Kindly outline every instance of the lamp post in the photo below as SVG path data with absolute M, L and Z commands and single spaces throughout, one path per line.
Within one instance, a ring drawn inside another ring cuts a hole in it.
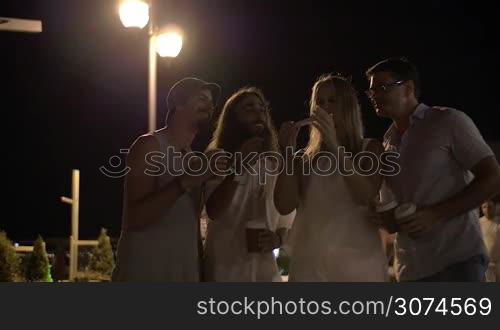
M 152 13 L 153 9 L 153 0 L 146 1 L 138 0 L 125 0 L 120 3 L 119 12 L 120 19 L 125 28 L 138 28 L 143 29 L 149 23 L 148 29 L 149 39 L 148 74 L 148 129 L 150 133 L 156 129 L 156 115 L 157 61 L 156 52 L 162 57 L 176 57 L 182 48 L 183 39 L 181 31 L 173 26 L 169 26 L 165 29 L 159 30 L 154 21 Z
M 72 172 L 72 193 L 71 198 L 65 197 L 61 197 L 61 201 L 71 205 L 71 224 L 72 232 L 69 243 L 70 251 L 69 280 L 73 280 L 76 276 L 77 271 L 78 249 L 78 245 L 77 243 L 79 239 L 79 201 L 80 171 L 75 168 Z
M 77 275 L 78 271 L 78 246 L 96 246 L 99 242 L 95 240 L 79 240 L 79 221 L 80 189 L 80 171 L 77 169 L 73 169 L 72 174 L 72 193 L 70 198 L 63 196 L 61 197 L 61 201 L 71 205 L 71 234 L 69 242 L 70 254 L 69 276 L 69 280 L 73 281 Z
M 0 31 L 24 32 L 27 33 L 38 33 L 42 32 L 42 21 L 40 20 L 25 19 L 5 17 L 0 17 Z

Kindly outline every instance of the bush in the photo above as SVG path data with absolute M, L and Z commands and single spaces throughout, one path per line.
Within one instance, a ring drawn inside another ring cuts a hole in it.
M 111 279 L 109 275 L 105 275 L 99 272 L 91 271 L 88 270 L 84 272 L 78 272 L 75 277 L 74 282 L 110 282 Z
M 290 258 L 289 257 L 284 250 L 285 249 L 281 249 L 280 248 L 278 257 L 276 261 L 278 265 L 281 275 L 288 275 L 289 271 Z
M 15 251 L 14 247 L 12 243 L 7 237 L 6 233 L 0 230 L 0 282 L 15 282 L 20 280 L 19 272 L 20 266 L 20 261 Z
M 94 249 L 90 261 L 89 268 L 90 272 L 96 272 L 107 276 L 111 276 L 113 270 L 115 265 L 114 255 L 110 239 L 105 228 L 102 228 L 98 240 L 98 245 Z
M 51 275 L 50 270 L 50 265 L 48 257 L 45 248 L 45 243 L 40 235 L 34 243 L 34 249 L 28 261 L 26 272 L 26 280 L 36 282 L 53 282 Z

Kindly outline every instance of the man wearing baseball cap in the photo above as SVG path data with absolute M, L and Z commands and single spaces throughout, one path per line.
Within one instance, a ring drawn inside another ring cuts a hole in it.
M 200 281 L 200 266 L 201 248 L 199 230 L 199 217 L 201 205 L 201 187 L 204 182 L 212 178 L 214 174 L 208 171 L 201 175 L 190 175 L 184 171 L 185 163 L 181 157 L 173 157 L 190 151 L 192 142 L 199 131 L 209 123 L 221 93 L 220 85 L 189 77 L 176 82 L 168 93 L 167 102 L 168 113 L 164 127 L 154 132 L 139 137 L 132 145 L 126 161 L 131 170 L 125 178 L 122 229 L 117 252 L 118 256 L 117 265 L 113 273 L 113 281 L 180 281 L 195 282 Z M 222 170 L 226 169 L 227 161 L 223 159 L 209 165 Z M 191 168 L 199 168 L 199 163 Z M 193 163 L 189 160 L 190 168 Z

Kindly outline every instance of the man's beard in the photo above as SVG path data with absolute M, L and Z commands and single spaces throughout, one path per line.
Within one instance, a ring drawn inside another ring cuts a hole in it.
M 204 119 L 200 120 L 197 120 L 195 124 L 198 130 L 205 130 L 209 127 L 210 121 L 209 119 Z
M 195 128 L 200 131 L 206 131 L 209 129 L 211 121 L 211 116 L 206 117 L 202 118 L 201 118 L 195 121 L 194 124 Z
M 268 145 L 270 140 L 271 134 L 270 130 L 268 126 L 265 122 L 258 122 L 262 124 L 262 129 L 255 128 L 255 123 L 244 123 L 238 122 L 235 128 L 239 133 L 241 143 L 251 138 L 260 137 L 264 139 L 264 145 Z

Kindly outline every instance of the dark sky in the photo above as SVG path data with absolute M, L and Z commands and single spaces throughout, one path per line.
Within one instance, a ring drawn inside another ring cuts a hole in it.
M 185 34 L 184 48 L 170 66 L 160 58 L 158 64 L 158 125 L 165 114 L 165 97 L 172 83 L 183 77 L 194 75 L 223 85 L 224 99 L 243 85 L 254 85 L 262 89 L 270 101 L 275 123 L 303 118 L 307 110 L 306 103 L 314 80 L 322 73 L 334 71 L 351 75 L 360 93 L 367 136 L 380 138 L 390 122 L 376 117 L 362 92 L 368 87 L 363 73 L 369 66 L 386 57 L 404 55 L 416 63 L 422 76 L 424 102 L 433 105 L 444 105 L 459 108 L 471 116 L 487 140 L 500 140 L 497 118 L 499 85 L 493 71 L 498 64 L 498 22 L 493 5 L 482 1 L 402 1 L 391 3 L 375 1 L 247 1 L 157 0 L 156 16 L 159 23 L 177 23 L 183 27 Z M 70 231 L 70 207 L 60 202 L 60 195 L 70 195 L 72 167 L 81 169 L 81 193 L 80 236 L 84 239 L 96 237 L 102 225 L 117 237 L 120 229 L 122 180 L 106 178 L 98 169 L 147 130 L 147 32 L 123 29 L 117 14 L 117 0 L 59 0 L 33 1 L 1 0 L 0 16 L 42 19 L 44 32 L 40 34 L 0 32 L 2 92 L 1 101 L 4 157 L 3 186 L 4 198 L 0 226 L 14 240 L 31 239 L 40 234 L 45 237 L 68 236 Z M 205 136 L 196 143 L 201 148 L 208 142 Z

